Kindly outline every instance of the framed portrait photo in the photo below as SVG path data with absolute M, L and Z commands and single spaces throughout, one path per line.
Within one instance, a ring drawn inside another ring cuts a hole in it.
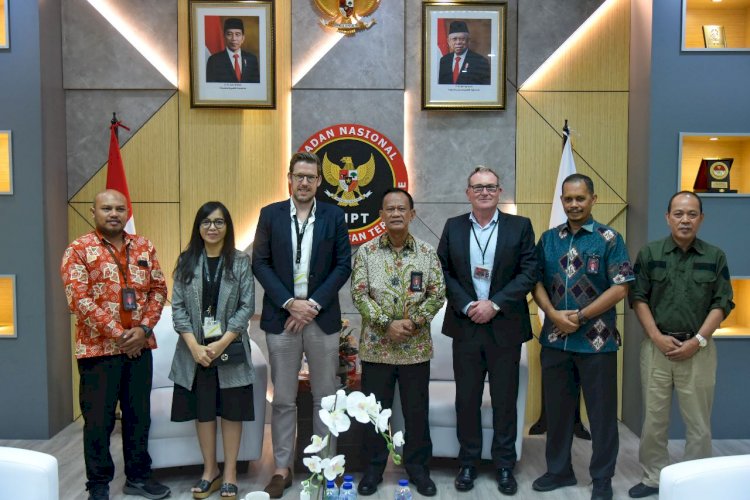
M 422 18 L 422 109 L 461 110 L 505 109 L 506 24 L 507 2 L 461 2 L 427 2 L 423 3 Z
M 269 0 L 244 0 L 224 1 L 190 0 L 189 14 L 191 93 L 191 107 L 268 108 L 275 108 L 275 74 L 274 11 L 273 2 Z

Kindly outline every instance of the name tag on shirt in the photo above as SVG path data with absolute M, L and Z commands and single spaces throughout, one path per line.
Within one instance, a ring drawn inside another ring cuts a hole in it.
M 217 338 L 222 336 L 221 323 L 212 317 L 205 317 L 203 325 L 203 329 L 204 339 L 208 340 Z
M 412 271 L 410 281 L 410 291 L 415 292 L 419 292 L 423 291 L 423 273 L 420 271 Z
M 136 294 L 134 289 L 129 287 L 121 289 L 122 297 L 122 305 L 124 311 L 135 311 L 137 308 L 136 298 Z
M 490 280 L 492 268 L 488 267 L 476 266 L 474 269 L 473 275 L 475 279 L 488 281 Z

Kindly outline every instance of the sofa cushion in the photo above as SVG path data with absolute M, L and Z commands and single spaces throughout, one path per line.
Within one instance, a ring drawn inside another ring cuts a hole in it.
M 169 376 L 178 338 L 178 334 L 175 332 L 172 321 L 172 313 L 171 306 L 165 306 L 160 319 L 153 331 L 157 342 L 157 349 L 152 351 L 153 361 L 153 366 L 152 389 L 166 387 L 170 388 L 170 393 L 173 386 L 173 381 L 169 380 Z
M 456 427 L 456 416 L 455 403 L 456 389 L 454 381 L 436 381 L 432 380 L 429 386 L 429 422 L 430 426 L 448 427 Z M 481 413 L 481 422 L 482 428 L 492 429 L 492 408 L 489 388 L 489 384 L 485 381 L 482 400 Z

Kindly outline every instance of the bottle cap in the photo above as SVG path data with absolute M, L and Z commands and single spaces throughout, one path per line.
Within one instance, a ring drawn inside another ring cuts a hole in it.
M 346 475 L 344 475 L 344 481 L 347 482 L 353 482 L 353 476 L 348 474 Z
M 408 480 L 406 479 L 400 479 L 399 482 L 399 486 L 405 487 L 403 486 L 408 486 Z
M 335 485 L 334 481 L 327 481 L 327 488 L 333 488 Z
M 347 490 L 352 489 L 352 483 L 348 483 L 348 482 L 343 484 L 343 489 Z

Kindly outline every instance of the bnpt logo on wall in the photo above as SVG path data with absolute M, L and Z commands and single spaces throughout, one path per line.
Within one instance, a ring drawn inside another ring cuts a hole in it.
M 355 124 L 337 124 L 319 131 L 308 138 L 298 150 L 316 153 L 322 159 L 323 169 L 323 180 L 316 197 L 318 201 L 335 204 L 343 209 L 349 229 L 350 242 L 355 245 L 360 245 L 376 237 L 384 232 L 384 225 L 379 216 L 382 193 L 393 187 L 408 189 L 407 173 L 402 155 L 393 142 L 381 133 L 366 126 Z

